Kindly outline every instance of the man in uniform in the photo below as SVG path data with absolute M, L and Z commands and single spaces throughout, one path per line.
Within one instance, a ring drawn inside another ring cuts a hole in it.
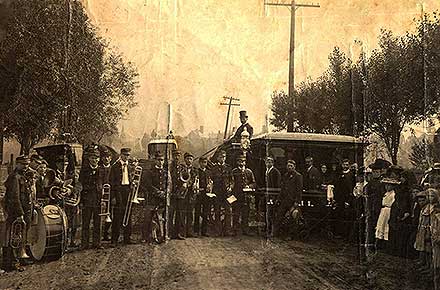
M 208 222 L 208 217 L 210 214 L 212 206 L 212 199 L 205 194 L 210 192 L 210 188 L 207 187 L 212 185 L 212 181 L 208 172 L 207 167 L 207 158 L 203 156 L 199 158 L 198 179 L 199 177 L 199 193 L 196 200 L 195 206 L 195 210 L 194 231 L 195 235 L 201 234 L 203 236 L 208 236 L 207 232 Z M 200 228 L 200 217 L 202 220 Z
M 150 171 L 144 171 L 141 180 L 140 188 L 141 192 L 145 193 L 144 220 L 144 224 L 142 228 L 142 239 L 148 243 L 152 243 L 152 226 L 154 210 L 157 208 L 165 205 L 166 193 L 167 188 L 170 188 L 171 184 L 171 180 L 169 174 L 166 173 L 164 166 L 164 156 L 161 152 L 156 152 L 155 157 L 155 165 Z
M 25 230 L 26 232 L 29 227 L 32 219 L 32 202 L 31 193 L 26 183 L 25 172 L 28 170 L 30 161 L 28 157 L 24 156 L 20 156 L 16 158 L 16 167 L 12 173 L 8 177 L 5 183 L 6 191 L 4 199 L 4 208 L 7 215 L 6 224 L 6 236 L 5 245 L 2 250 L 3 256 L 2 266 L 5 271 L 24 270 L 19 265 L 17 260 L 18 256 L 25 256 L 26 233 L 22 237 L 23 241 L 21 247 L 16 251 L 19 253 L 14 253 L 14 250 L 9 242 L 12 223 L 17 220 L 22 223 L 26 223 Z
M 106 149 L 101 152 L 100 160 L 101 158 L 101 165 L 98 170 L 99 176 L 99 185 L 98 192 L 102 192 L 102 186 L 105 184 L 110 184 L 110 180 L 111 162 L 112 158 L 111 154 L 109 150 Z M 111 227 L 111 222 L 106 222 L 104 223 L 103 234 L 103 241 L 110 241 L 109 233 L 110 225 Z M 115 204 L 116 200 L 112 197 L 110 198 L 111 202 L 111 212 L 113 212 L 113 205 Z
M 231 207 L 227 199 L 232 189 L 231 186 L 232 182 L 231 175 L 231 166 L 225 163 L 226 159 L 226 152 L 222 150 L 217 153 L 217 163 L 213 166 L 211 170 L 210 175 L 213 181 L 213 193 L 216 194 L 214 205 L 216 235 L 220 236 L 223 235 L 231 235 Z M 222 210 L 224 213 L 224 220 L 222 224 L 221 218 Z
M 186 185 L 182 182 L 180 177 L 181 171 L 185 166 L 179 163 L 181 152 L 177 150 L 173 150 L 173 158 L 170 170 L 172 186 L 172 193 L 170 199 L 170 205 L 169 224 L 170 234 L 171 238 L 175 239 L 184 240 L 185 238 L 185 229 L 184 225 L 185 215 L 185 205 Z
M 249 134 L 249 138 L 252 138 L 253 134 L 253 128 L 248 122 L 248 117 L 247 112 L 243 110 L 239 112 L 240 116 L 240 120 L 241 124 L 236 131 L 233 138 L 236 142 L 240 142 L 241 138 L 241 135 L 245 128 Z
M 92 218 L 93 220 L 93 248 L 101 248 L 100 244 L 101 232 L 101 219 L 100 215 L 101 209 L 100 202 L 101 204 L 101 191 L 99 191 L 99 159 L 100 157 L 99 150 L 95 149 L 90 149 L 88 153 L 88 165 L 81 170 L 79 180 L 82 186 L 81 196 L 82 214 L 82 228 L 81 247 L 83 250 L 89 248 L 89 237 L 90 231 L 89 227 Z
M 296 170 L 296 162 L 293 160 L 288 160 L 287 165 L 287 171 L 282 179 L 281 192 L 277 202 L 276 216 L 275 227 L 275 236 L 280 234 L 281 225 L 284 219 L 286 212 L 290 210 L 293 207 L 297 208 L 301 201 L 303 186 L 303 178 L 301 174 Z
M 112 236 L 111 238 L 112 246 L 116 246 L 118 242 L 123 221 L 125 210 L 127 206 L 129 196 L 132 186 L 132 181 L 130 180 L 131 174 L 131 169 L 128 162 L 131 150 L 130 148 L 121 148 L 120 160 L 111 167 L 110 180 L 112 195 L 116 200 L 114 212 L 114 219 L 112 223 Z M 131 238 L 131 218 L 130 216 L 127 226 L 123 228 L 124 243 L 128 244 L 132 243 Z
M 194 212 L 194 208 L 197 197 L 195 189 L 196 183 L 196 179 L 198 179 L 198 174 L 197 170 L 193 166 L 194 156 L 190 153 L 186 152 L 184 155 L 184 164 L 182 170 L 188 173 L 189 179 L 186 185 L 185 206 L 185 231 L 186 237 L 193 237 L 194 235 L 193 229 L 194 225 L 193 226 L 194 217 L 193 219 Z
M 246 168 L 246 155 L 242 155 L 237 158 L 237 168 L 232 169 L 233 187 L 233 194 L 237 200 L 232 203 L 232 211 L 233 233 L 234 235 L 238 235 L 241 233 L 245 235 L 249 235 L 249 195 L 250 191 L 256 187 L 255 178 L 253 172 L 248 168 Z

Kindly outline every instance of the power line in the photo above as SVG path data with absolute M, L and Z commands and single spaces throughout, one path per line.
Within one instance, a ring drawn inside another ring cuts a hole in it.
M 293 100 L 294 86 L 294 67 L 295 45 L 295 28 L 296 14 L 296 10 L 302 7 L 305 8 L 319 8 L 321 4 L 305 3 L 297 3 L 293 0 L 289 3 L 267 3 L 265 0 L 264 6 L 277 6 L 286 7 L 290 8 L 291 16 L 290 39 L 289 67 L 289 82 L 288 93 L 289 97 Z M 289 130 L 289 125 L 288 126 L 288 132 Z
M 227 137 L 227 134 L 229 122 L 230 113 L 232 105 L 233 106 L 240 106 L 240 104 L 238 103 L 236 103 L 240 101 L 240 99 L 231 97 L 225 97 L 227 96 L 223 97 L 224 100 L 228 100 L 230 102 L 226 103 L 220 103 L 220 105 L 224 106 L 228 106 L 228 108 L 226 122 L 225 130 L 224 135 L 224 139 L 228 138 Z M 235 100 L 235 104 L 234 102 Z

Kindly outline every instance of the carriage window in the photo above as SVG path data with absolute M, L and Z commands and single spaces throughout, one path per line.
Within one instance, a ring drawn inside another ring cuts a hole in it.
M 278 147 L 274 147 L 269 150 L 269 155 L 271 155 L 276 159 L 280 158 L 284 158 L 285 156 L 285 150 L 282 148 Z

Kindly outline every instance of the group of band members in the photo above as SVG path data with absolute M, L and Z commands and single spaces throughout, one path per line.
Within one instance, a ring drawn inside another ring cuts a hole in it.
M 109 151 L 101 151 L 93 147 L 88 150 L 79 175 L 79 182 L 81 190 L 79 206 L 63 206 L 68 217 L 69 241 L 70 246 L 74 246 L 79 212 L 81 213 L 81 249 L 101 248 L 101 240 L 109 240 L 109 232 L 111 226 L 111 246 L 117 246 L 122 231 L 124 244 L 131 244 L 131 217 L 123 227 L 124 215 L 134 183 L 139 182 L 139 195 L 144 197 L 142 204 L 143 211 L 142 240 L 146 242 L 152 242 L 152 232 L 153 216 L 160 209 L 164 209 L 168 193 L 170 197 L 169 220 L 169 234 L 172 239 L 183 239 L 200 235 L 207 236 L 209 224 L 213 224 L 213 232 L 215 236 L 250 235 L 248 224 L 251 196 L 256 186 L 255 174 L 246 165 L 246 156 L 238 156 L 236 169 L 226 163 L 226 151 L 221 151 L 216 155 L 213 165 L 208 169 L 208 160 L 204 157 L 198 158 L 199 168 L 194 167 L 194 156 L 190 153 L 184 153 L 182 164 L 179 161 L 181 153 L 177 150 L 173 152 L 173 156 L 168 173 L 165 164 L 165 157 L 160 151 L 154 155 L 155 163 L 150 169 L 143 170 L 141 178 L 135 182 L 134 174 L 136 163 L 130 163 L 130 148 L 122 148 L 120 157 L 111 165 L 112 157 Z M 4 205 L 7 216 L 6 223 L 8 227 L 18 218 L 24 221 L 27 227 L 32 223 L 32 208 L 43 204 L 57 204 L 47 196 L 49 191 L 53 186 L 66 187 L 66 179 L 75 178 L 66 170 L 69 162 L 63 157 L 56 161 L 56 169 L 51 169 L 43 158 L 35 154 L 30 157 L 21 156 L 16 159 L 16 168 L 7 178 Z M 282 188 L 281 193 L 275 202 L 276 206 L 270 219 L 275 229 L 279 229 L 278 225 L 287 211 L 301 200 L 302 176 L 295 169 L 294 160 L 288 160 L 286 176 L 282 176 L 274 164 L 274 159 L 269 156 L 266 160 L 267 170 L 265 176 L 267 187 Z M 112 224 L 103 222 L 101 198 L 104 184 L 109 184 L 111 189 Z M 3 249 L 3 267 L 8 271 L 17 266 L 15 257 L 26 257 L 26 253 L 18 254 L 6 243 Z M 263 208 L 267 202 L 261 202 L 255 206 Z M 67 185 L 67 190 L 74 191 L 72 185 Z M 91 234 L 91 223 L 93 230 Z

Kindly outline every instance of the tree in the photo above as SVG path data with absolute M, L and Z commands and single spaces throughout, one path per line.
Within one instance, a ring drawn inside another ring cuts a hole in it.
M 376 133 L 384 142 L 394 164 L 396 165 L 401 133 L 406 125 L 415 124 L 430 117 L 438 111 L 439 104 L 438 99 L 438 90 L 427 78 L 438 78 L 432 75 L 424 59 L 424 45 L 420 35 L 407 35 L 400 37 L 396 37 L 389 31 L 383 30 L 379 40 L 379 49 L 374 51 L 367 62 L 367 101 L 368 127 L 371 132 Z
M 439 156 L 435 156 L 436 154 L 434 147 L 434 143 L 430 142 L 424 137 L 423 139 L 416 142 L 411 146 L 411 152 L 409 158 L 413 166 L 419 169 L 424 170 L 428 169 L 429 167 L 433 165 L 434 160 L 438 159 Z
M 21 143 L 21 152 L 27 154 L 32 146 L 49 137 L 57 139 L 64 133 L 70 133 L 70 141 L 90 142 L 116 130 L 116 124 L 127 110 L 135 105 L 134 96 L 137 85 L 137 74 L 133 65 L 125 63 L 120 55 L 109 49 L 109 44 L 102 39 L 91 24 L 80 2 L 75 0 L 64 2 L 46 0 L 36 1 L 16 0 L 12 5 L 12 16 L 8 22 L 5 39 L 0 46 L 0 63 L 6 68 L 8 78 L 15 80 L 15 90 L 8 94 L 11 106 L 7 113 L 8 126 L 14 137 Z
M 363 116 L 363 109 L 362 94 L 363 86 L 361 76 L 356 66 L 341 51 L 337 46 L 329 56 L 329 68 L 317 79 L 313 81 L 310 79 L 300 83 L 296 88 L 292 99 L 283 92 L 274 92 L 272 96 L 272 107 L 273 117 L 270 122 L 279 130 L 286 129 L 291 123 L 293 131 L 338 134 L 344 134 L 353 135 L 357 134 L 362 130 Z

